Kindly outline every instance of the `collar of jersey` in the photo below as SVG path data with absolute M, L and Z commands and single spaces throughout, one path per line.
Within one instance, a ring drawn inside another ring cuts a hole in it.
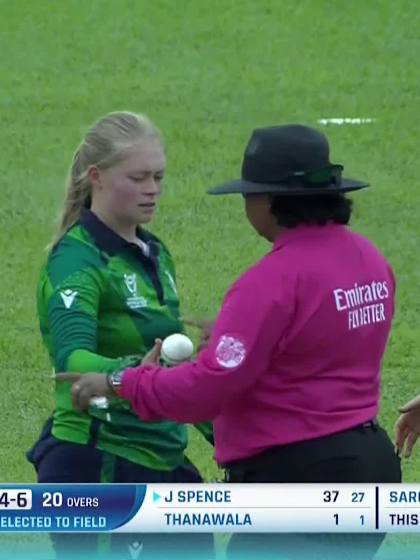
M 140 251 L 144 254 L 137 245 L 126 240 L 111 229 L 105 224 L 92 212 L 88 209 L 84 208 L 81 213 L 80 223 L 94 239 L 96 244 L 99 249 L 104 251 L 111 256 L 119 253 L 128 248 L 133 248 Z M 153 241 L 153 237 L 147 232 L 140 228 L 137 228 L 137 236 L 144 242 L 149 245 L 152 254 L 156 254 L 156 245 Z
M 304 239 L 323 238 L 331 236 L 336 236 L 346 230 L 345 226 L 338 224 L 329 224 L 324 226 L 310 225 L 300 225 L 297 227 L 284 230 L 279 234 L 274 243 L 272 250 L 277 250 L 291 243 Z

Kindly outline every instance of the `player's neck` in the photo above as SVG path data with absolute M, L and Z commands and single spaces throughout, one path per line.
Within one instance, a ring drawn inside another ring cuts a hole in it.
M 92 203 L 91 212 L 93 213 L 108 227 L 121 237 L 129 242 L 133 243 L 137 243 L 138 239 L 136 233 L 137 225 L 135 224 L 122 222 L 111 215 L 105 212 L 101 209 L 96 207 Z

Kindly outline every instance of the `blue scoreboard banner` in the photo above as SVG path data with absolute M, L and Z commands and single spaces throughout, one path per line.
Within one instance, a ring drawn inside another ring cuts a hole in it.
M 263 484 L 145 484 L 17 485 L 12 484 L 0 486 L 0 532 L 159 532 L 261 532 L 420 532 L 420 485 L 387 485 Z

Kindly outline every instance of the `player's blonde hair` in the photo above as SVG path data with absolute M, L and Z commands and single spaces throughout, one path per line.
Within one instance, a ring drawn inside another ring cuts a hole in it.
M 101 169 L 108 169 L 121 162 L 129 155 L 130 151 L 142 141 L 152 139 L 156 139 L 163 145 L 162 137 L 159 131 L 149 118 L 144 115 L 125 111 L 110 113 L 96 121 L 86 134 L 73 156 L 66 183 L 66 191 L 63 211 L 59 218 L 59 224 L 57 232 L 53 239 L 52 246 L 57 243 L 70 227 L 76 223 L 80 217 L 82 208 L 90 207 L 92 193 L 90 181 L 88 175 L 89 167 L 94 165 Z

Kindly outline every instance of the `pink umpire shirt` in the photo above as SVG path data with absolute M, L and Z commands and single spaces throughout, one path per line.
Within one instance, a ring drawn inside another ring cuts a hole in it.
M 381 364 L 394 312 L 395 282 L 391 268 L 370 241 L 340 225 L 304 226 L 282 232 L 270 252 L 237 280 L 227 293 L 213 331 L 209 346 L 199 354 L 196 360 L 170 369 L 154 366 L 143 366 L 126 370 L 122 381 L 121 396 L 129 400 L 140 418 L 146 421 L 168 419 L 187 423 L 214 420 L 215 458 L 221 464 L 258 454 L 270 447 L 316 438 L 349 429 L 374 418 L 378 412 Z

